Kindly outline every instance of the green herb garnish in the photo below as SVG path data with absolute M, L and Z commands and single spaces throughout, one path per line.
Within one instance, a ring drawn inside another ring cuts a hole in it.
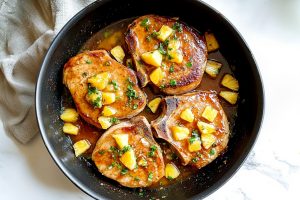
M 127 174 L 128 170 L 129 169 L 123 168 L 121 171 L 122 176 L 123 175 Z
M 138 104 L 134 104 L 132 107 L 133 110 L 136 110 L 138 108 Z
M 211 154 L 211 156 L 215 154 L 215 150 L 216 149 L 212 148 L 209 153 L 210 156 Z
M 102 155 L 107 151 L 103 150 L 100 150 L 97 152 L 101 155 Z
M 186 65 L 187 67 L 191 68 L 192 66 L 192 62 L 187 62 Z
M 177 84 L 176 80 L 172 79 L 170 81 L 170 85 L 172 86 L 176 86 Z
M 153 172 L 149 172 L 148 177 L 148 181 L 152 181 L 153 179 Z
M 195 142 L 197 140 L 199 140 L 199 134 L 197 130 L 193 130 L 192 133 L 191 138 L 189 138 L 189 143 L 191 144 Z
M 167 53 L 164 48 L 164 45 L 161 43 L 160 42 L 158 49 L 158 50 L 162 55 L 166 55 Z
M 87 72 L 83 72 L 82 75 L 82 77 L 86 77 L 87 76 Z
M 111 65 L 110 61 L 107 61 L 103 64 L 106 66 L 110 66 Z
M 161 89 L 165 89 L 166 86 L 164 84 L 159 87 Z
M 117 123 L 119 120 L 115 117 L 114 117 L 110 119 L 110 122 L 113 124 Z
M 174 178 L 170 176 L 165 177 L 170 180 L 173 180 Z
M 88 60 L 84 61 L 87 63 L 85 64 L 92 64 L 92 61 Z
M 172 27 L 173 30 L 177 30 L 178 32 L 182 32 L 183 31 L 182 26 L 183 25 L 177 22 L 175 22 Z
M 146 31 L 150 30 L 149 29 L 150 20 L 147 18 L 146 18 L 142 20 L 140 25 L 145 28 Z
M 175 66 L 171 65 L 169 71 L 171 73 L 175 72 L 174 71 L 174 67 Z
M 140 178 L 138 177 L 134 177 L 134 181 L 140 181 Z
M 116 81 L 114 80 L 113 80 L 109 83 L 113 85 L 114 89 L 114 90 L 118 90 L 118 86 L 119 87 Z
M 198 157 L 194 157 L 192 160 L 193 163 L 196 163 L 200 160 L 199 159 Z
M 138 98 L 137 97 L 136 91 L 133 89 L 132 85 L 128 85 L 126 94 L 129 99 L 130 100 Z
M 158 146 L 152 145 L 150 146 L 150 150 L 148 154 L 149 157 L 153 157 L 155 154 L 156 149 L 157 151 L 157 147 Z

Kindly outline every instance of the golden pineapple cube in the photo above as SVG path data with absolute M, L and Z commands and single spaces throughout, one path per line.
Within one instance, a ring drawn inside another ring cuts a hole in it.
M 112 124 L 111 118 L 109 117 L 100 116 L 98 119 L 98 121 L 100 124 L 103 130 L 104 129 L 108 129 Z
M 214 78 L 216 78 L 219 73 L 222 66 L 222 64 L 216 61 L 212 60 L 208 60 L 206 65 L 205 72 L 210 76 Z
M 115 46 L 112 50 L 111 48 L 111 53 L 118 62 L 123 63 L 123 58 L 124 60 L 125 55 L 124 51 L 120 45 L 117 46 Z
M 162 41 L 164 41 L 173 33 L 173 29 L 170 27 L 166 25 L 163 25 L 159 31 L 158 34 L 157 38 Z
M 189 108 L 187 108 L 181 112 L 180 117 L 182 119 L 188 122 L 193 122 L 194 120 L 194 114 L 193 114 L 191 109 Z
M 199 140 L 195 140 L 195 141 L 191 143 L 189 141 L 188 150 L 191 152 L 195 152 L 201 150 L 201 141 Z
M 94 93 L 88 93 L 86 97 L 86 100 L 92 105 L 97 108 L 101 108 L 102 106 L 102 94 L 101 92 L 98 92 Z
M 75 152 L 75 156 L 77 157 L 84 153 L 85 152 L 89 149 L 91 145 L 89 141 L 84 139 L 85 140 L 76 141 L 78 142 L 74 143 L 73 147 Z
M 178 141 L 178 140 L 182 140 L 188 138 L 188 137 L 190 133 L 189 129 L 185 127 L 175 126 L 174 126 L 170 129 L 172 130 L 173 138 Z
M 138 165 L 141 166 L 146 167 L 147 165 L 148 164 L 146 159 L 145 158 L 141 158 L 138 162 Z
M 180 45 L 180 40 L 170 40 L 169 44 L 168 45 L 168 51 L 172 51 L 177 50 L 179 49 L 181 44 Z
M 141 57 L 144 62 L 150 65 L 152 65 L 156 67 L 160 67 L 162 62 L 162 54 L 157 50 L 149 52 L 147 52 L 142 54 Z
M 166 163 L 165 172 L 165 177 L 169 179 L 173 179 L 177 178 L 180 174 L 180 171 L 179 170 L 174 163 L 168 163 L 167 165 Z
M 183 55 L 181 51 L 179 50 L 171 50 L 173 51 L 168 51 L 168 53 L 171 59 L 170 60 L 171 62 L 175 62 L 176 63 L 181 64 L 183 60 Z
M 71 108 L 66 108 L 60 116 L 61 119 L 65 122 L 76 122 L 78 119 L 79 115 L 75 109 Z
M 79 131 L 79 128 L 76 126 L 70 123 L 65 123 L 63 127 L 63 132 L 69 134 L 73 135 L 77 135 Z
M 237 102 L 238 97 L 238 93 L 237 92 L 225 91 L 221 91 L 219 94 L 220 96 L 228 102 L 233 105 Z
M 98 74 L 89 78 L 88 80 L 88 84 L 89 82 L 93 88 L 94 87 L 98 89 L 98 90 L 102 90 L 107 87 L 108 84 L 110 80 L 111 76 L 111 74 L 107 72 L 103 72 L 103 73 Z
M 198 121 L 197 124 L 197 126 L 200 132 L 204 134 L 210 134 L 215 132 L 216 130 L 214 126 L 214 125 L 209 124 L 201 121 Z
M 211 122 L 213 122 L 216 117 L 218 113 L 218 111 L 211 106 L 206 106 L 201 116 Z
M 159 67 L 155 69 L 155 71 L 154 69 L 150 75 L 150 80 L 156 85 L 157 85 L 162 81 L 163 77 L 163 72 L 161 68 Z
M 128 146 L 128 142 L 129 138 L 128 134 L 120 133 L 116 134 L 112 135 L 112 136 L 115 140 L 119 148 L 119 149 L 123 149 L 123 147 Z
M 152 100 L 148 103 L 148 106 L 152 112 L 153 113 L 155 113 L 157 110 L 161 102 L 161 99 L 162 98 L 158 97 Z
M 114 103 L 116 100 L 116 98 L 115 93 L 107 92 L 102 92 L 102 97 L 103 105 L 106 105 Z
M 202 144 L 205 149 L 209 149 L 216 141 L 216 137 L 212 134 L 203 133 L 202 132 L 201 137 Z
M 106 117 L 108 117 L 113 115 L 117 113 L 117 110 L 114 108 L 110 106 L 104 106 L 103 110 L 102 111 L 102 115 Z
M 133 170 L 136 166 L 137 162 L 136 164 L 136 157 L 134 152 L 133 149 L 131 149 L 129 150 L 123 154 L 120 158 L 120 160 L 129 170 Z
M 239 84 L 237 80 L 238 79 L 235 79 L 232 75 L 228 74 L 226 74 L 223 78 L 221 82 L 221 83 L 223 86 L 228 88 L 234 91 L 238 91 L 239 89 Z
M 214 34 L 210 32 L 205 32 L 205 37 L 207 45 L 207 48 L 208 52 L 211 52 L 219 49 L 219 45 Z

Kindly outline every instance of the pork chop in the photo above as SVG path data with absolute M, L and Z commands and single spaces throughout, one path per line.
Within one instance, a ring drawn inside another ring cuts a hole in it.
M 171 96 L 164 98 L 163 105 L 163 111 L 159 118 L 151 122 L 152 127 L 156 130 L 157 137 L 165 140 L 170 143 L 173 148 L 177 151 L 178 155 L 181 159 L 183 165 L 191 164 L 200 169 L 211 162 L 226 149 L 229 138 L 229 126 L 227 118 L 219 102 L 216 92 L 210 91 L 198 91 L 196 92 L 190 93 L 180 96 Z M 175 132 L 179 130 L 184 133 L 186 130 L 186 135 L 179 134 L 180 138 Z M 189 118 L 185 116 L 193 116 Z
M 139 88 L 136 76 L 134 71 L 124 66 L 113 59 L 110 56 L 105 50 L 96 50 L 94 51 L 89 51 L 81 53 L 73 57 L 65 64 L 63 72 L 63 82 L 70 91 L 76 106 L 78 112 L 83 119 L 89 123 L 99 128 L 103 128 L 98 119 L 101 115 L 102 116 L 105 102 L 101 102 L 101 98 L 105 95 L 110 98 L 110 102 L 106 102 L 109 107 L 106 107 L 108 118 L 113 119 L 113 123 L 119 119 L 130 118 L 136 115 L 142 111 L 146 104 L 146 94 Z M 89 85 L 88 80 L 104 72 L 109 79 L 106 87 L 102 91 L 98 91 L 96 88 Z M 87 95 L 92 95 L 95 93 L 100 96 L 95 98 L 95 102 L 91 104 L 87 99 Z
M 194 89 L 200 84 L 205 69 L 207 58 L 207 50 L 204 38 L 196 30 L 173 18 L 170 18 L 153 15 L 148 15 L 137 18 L 129 26 L 125 38 L 126 43 L 134 61 L 138 77 L 143 88 L 150 82 L 150 75 L 157 67 L 154 66 L 143 61 L 142 56 L 145 52 L 150 52 L 157 49 L 164 56 L 160 67 L 162 71 L 162 79 L 153 83 L 156 87 L 160 88 L 161 91 L 167 94 L 182 94 Z M 162 27 L 163 26 L 173 30 L 169 37 L 163 41 L 159 38 L 159 32 Z M 175 54 L 172 52 L 179 52 L 179 55 Z
M 130 121 L 123 122 L 112 127 L 103 134 L 98 141 L 92 155 L 92 159 L 100 172 L 105 176 L 114 180 L 127 187 L 146 187 L 160 180 L 164 175 L 164 163 L 160 147 L 155 141 L 152 134 L 150 125 L 145 117 L 141 116 L 132 118 Z M 120 149 L 114 137 L 117 134 L 128 134 L 128 143 L 130 147 L 134 151 L 135 157 L 137 163 L 135 168 L 132 170 L 127 169 L 122 162 L 122 153 L 124 156 L 124 150 Z

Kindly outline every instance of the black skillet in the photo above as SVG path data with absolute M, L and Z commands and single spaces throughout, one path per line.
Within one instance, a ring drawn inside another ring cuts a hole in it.
M 94 3 L 82 10 L 67 23 L 54 40 L 49 49 L 42 65 L 36 87 L 36 106 L 37 118 L 44 143 L 57 165 L 72 182 L 89 195 L 97 199 L 141 199 L 146 198 L 185 199 L 197 199 L 204 198 L 224 184 L 239 168 L 249 153 L 257 137 L 262 120 L 264 102 L 262 84 L 258 70 L 252 54 L 243 39 L 234 27 L 221 14 L 204 3 L 194 0 L 125 0 L 121 1 L 113 0 L 102 0 Z M 226 153 L 204 168 L 199 171 L 198 175 L 172 185 L 162 190 L 156 189 L 149 190 L 129 189 L 120 186 L 115 182 L 101 176 L 94 167 L 84 160 L 75 158 L 73 151 L 71 140 L 61 132 L 63 122 L 59 120 L 61 105 L 61 96 L 63 91 L 62 78 L 62 69 L 65 62 L 77 53 L 86 40 L 99 30 L 112 23 L 122 19 L 140 16 L 146 14 L 154 14 L 179 17 L 183 21 L 201 31 L 210 29 L 215 33 L 220 44 L 220 50 L 231 66 L 235 66 L 233 71 L 240 84 L 240 98 L 238 110 L 238 115 Z

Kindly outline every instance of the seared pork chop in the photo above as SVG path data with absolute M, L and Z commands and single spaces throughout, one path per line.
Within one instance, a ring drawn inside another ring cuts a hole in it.
M 92 159 L 95 163 L 99 171 L 105 176 L 117 181 L 122 185 L 128 187 L 147 187 L 161 179 L 164 175 L 164 163 L 160 147 L 155 141 L 152 134 L 150 125 L 145 117 L 140 116 L 132 118 L 130 121 L 123 122 L 117 125 L 113 126 L 102 135 L 98 141 L 92 155 Z M 119 148 L 121 143 L 124 148 Z M 129 166 L 133 164 L 133 170 Z M 128 155 L 131 150 L 131 156 Z
M 125 38 L 127 44 L 135 64 L 138 78 L 140 79 L 142 87 L 145 87 L 150 81 L 163 92 L 167 94 L 181 94 L 196 88 L 200 83 L 204 72 L 207 59 L 207 50 L 204 37 L 199 35 L 196 30 L 189 27 L 176 19 L 163 17 L 154 15 L 148 15 L 137 18 L 133 23 L 129 25 Z M 154 60 L 143 59 L 143 53 L 152 52 L 157 49 L 162 55 L 162 62 L 159 61 L 160 55 L 154 54 Z M 157 72 L 153 74 L 153 80 L 151 80 L 151 75 L 157 68 L 161 68 Z
M 183 165 L 191 164 L 199 168 L 201 168 L 213 161 L 226 147 L 229 139 L 229 125 L 225 114 L 220 104 L 216 93 L 211 91 L 198 91 L 196 92 L 190 93 L 180 96 L 171 96 L 164 98 L 163 105 L 163 111 L 159 118 L 151 122 L 152 127 L 156 130 L 157 137 L 165 140 L 170 143 L 172 147 L 176 150 L 181 160 Z
M 80 116 L 89 123 L 99 128 L 107 129 L 110 125 L 119 119 L 130 118 L 136 115 L 142 111 L 146 104 L 146 96 L 138 86 L 138 83 L 134 71 L 124 66 L 113 59 L 109 55 L 105 50 L 96 50 L 81 53 L 73 57 L 65 64 L 63 74 L 63 82 L 70 91 Z M 104 121 L 100 123 L 99 118 L 104 115 Z

